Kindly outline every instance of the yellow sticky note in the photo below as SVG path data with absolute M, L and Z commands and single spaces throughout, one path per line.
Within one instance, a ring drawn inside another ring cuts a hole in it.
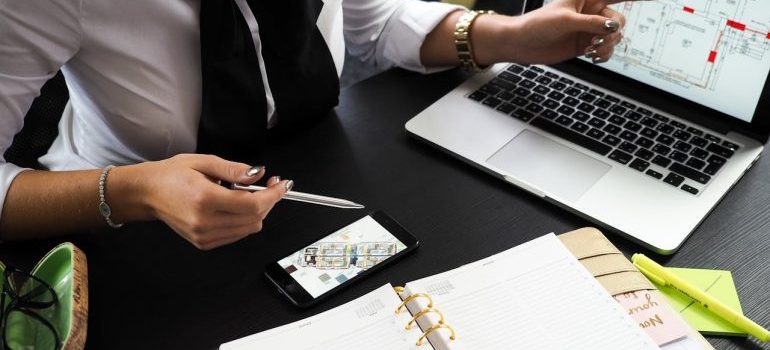
M 745 336 L 746 333 L 717 316 L 674 289 L 656 284 L 657 288 L 661 291 L 675 310 L 679 312 L 688 323 L 703 334 L 712 335 Z M 671 272 L 688 281 L 737 311 L 742 313 L 740 302 L 730 271 L 699 269 L 675 268 L 668 268 Z

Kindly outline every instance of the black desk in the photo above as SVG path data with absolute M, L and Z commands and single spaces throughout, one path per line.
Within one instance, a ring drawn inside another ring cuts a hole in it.
M 350 300 L 390 281 L 396 284 L 443 271 L 493 254 L 552 231 L 563 232 L 591 224 L 464 164 L 406 136 L 403 123 L 463 80 L 464 76 L 456 70 L 428 77 L 401 71 L 391 71 L 343 91 L 337 118 L 328 118 L 315 127 L 274 145 L 267 171 L 296 180 L 297 190 L 338 196 L 366 204 L 369 209 L 384 209 L 422 240 L 422 247 L 414 254 L 313 309 L 301 312 L 284 301 L 262 276 L 262 267 L 300 241 L 310 241 L 366 213 L 361 211 L 342 210 L 282 201 L 269 217 L 263 232 L 232 245 L 207 252 L 198 251 L 159 223 L 136 224 L 120 229 L 67 237 L 85 250 L 89 260 L 91 304 L 87 347 L 97 349 L 144 349 L 148 348 L 213 349 L 221 343 L 303 318 Z M 677 254 L 669 258 L 655 256 L 670 266 L 732 269 L 746 314 L 765 326 L 770 324 L 770 236 L 770 180 L 770 160 L 765 156 L 734 189 Z M 0 243 L 0 255 L 6 262 L 28 267 L 57 242 Z M 762 348 L 743 339 L 710 338 L 717 349 L 755 349 Z M 640 247 L 615 235 L 609 238 L 627 253 L 643 251 Z

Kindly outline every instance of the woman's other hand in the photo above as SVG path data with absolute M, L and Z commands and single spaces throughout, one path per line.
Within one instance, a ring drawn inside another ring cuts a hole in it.
M 625 24 L 625 18 L 619 13 L 606 6 L 617 1 L 575 0 L 563 0 L 550 3 L 542 8 L 527 14 L 519 18 L 521 34 L 514 44 L 519 49 L 517 62 L 526 63 L 542 63 L 546 64 L 559 62 L 577 56 L 584 55 L 597 63 L 606 62 L 614 52 L 614 48 L 623 38 L 621 30 Z
M 578 56 L 585 55 L 596 63 L 607 62 L 614 52 L 614 48 L 623 38 L 621 31 L 625 24 L 625 17 L 607 6 L 621 1 L 585 0 L 557 0 L 541 8 L 518 17 L 498 16 L 483 16 L 478 19 L 478 26 L 497 26 L 497 35 L 482 35 L 487 30 L 473 31 L 480 36 L 471 37 L 477 43 L 475 52 L 477 60 L 480 64 L 488 64 L 496 62 L 514 62 L 528 64 L 548 64 L 557 63 Z
M 609 8 L 609 5 L 623 2 L 619 0 L 556 0 L 543 7 L 520 16 L 490 15 L 480 15 L 473 24 L 471 30 L 471 39 L 473 55 L 477 64 L 484 66 L 500 62 L 513 62 L 525 64 L 553 64 L 585 54 L 596 63 L 606 62 L 612 56 L 615 47 L 623 38 L 621 31 L 626 22 L 623 15 Z M 460 64 L 457 49 L 454 43 L 454 32 L 458 19 L 467 11 L 459 10 L 451 13 L 427 36 L 420 50 L 420 57 L 423 64 L 430 67 L 443 67 Z

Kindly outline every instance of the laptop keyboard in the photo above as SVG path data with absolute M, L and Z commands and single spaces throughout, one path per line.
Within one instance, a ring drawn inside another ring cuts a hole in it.
M 623 99 L 585 85 L 540 67 L 512 64 L 494 78 L 467 97 L 509 115 L 631 168 L 641 173 L 696 196 L 712 179 L 739 148 L 737 144 L 703 131 L 699 128 L 670 118 Z

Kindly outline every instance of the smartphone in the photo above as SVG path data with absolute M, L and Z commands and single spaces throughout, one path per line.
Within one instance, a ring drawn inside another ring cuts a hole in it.
M 376 211 L 310 244 L 303 244 L 301 248 L 266 266 L 265 275 L 292 303 L 300 307 L 309 307 L 370 274 L 397 260 L 417 248 L 419 243 L 417 239 L 393 219 L 381 211 Z

